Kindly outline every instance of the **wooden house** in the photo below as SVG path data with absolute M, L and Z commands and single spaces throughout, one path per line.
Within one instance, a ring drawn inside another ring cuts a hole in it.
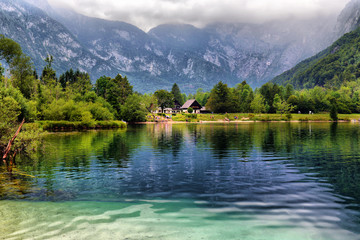
M 185 102 L 185 103 L 181 108 L 182 111 L 187 113 L 188 112 L 188 108 L 190 108 L 190 107 L 194 110 L 193 113 L 200 113 L 200 111 L 202 108 L 202 106 L 196 101 L 198 100 L 192 99 Z

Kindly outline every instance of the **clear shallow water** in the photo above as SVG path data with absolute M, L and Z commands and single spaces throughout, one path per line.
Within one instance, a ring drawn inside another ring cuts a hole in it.
M 154 125 L 131 127 L 127 130 L 77 133 L 59 133 L 47 136 L 42 153 L 37 153 L 32 159 L 18 159 L 18 170 L 11 176 L 2 172 L 0 176 L 0 239 L 246 239 L 300 239 L 360 239 L 360 125 L 355 124 L 275 123 L 245 123 L 225 125 L 220 124 L 204 125 Z

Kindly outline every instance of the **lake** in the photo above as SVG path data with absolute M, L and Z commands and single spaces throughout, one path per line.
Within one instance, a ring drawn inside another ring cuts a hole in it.
M 42 149 L 31 156 L 17 159 L 17 168 L 11 176 L 2 170 L 0 177 L 0 239 L 197 239 L 286 240 L 347 240 L 360 239 L 360 125 L 353 123 L 236 123 L 230 124 L 183 124 L 169 125 L 163 124 L 130 126 L 125 130 L 56 133 L 46 136 Z

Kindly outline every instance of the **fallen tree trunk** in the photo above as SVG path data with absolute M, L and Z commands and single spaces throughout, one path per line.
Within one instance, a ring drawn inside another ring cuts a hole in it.
M 7 146 L 4 151 L 4 154 L 2 158 L 3 161 L 6 166 L 8 165 L 6 159 L 11 149 L 11 147 L 13 144 L 16 138 L 20 132 L 22 127 L 25 122 L 25 118 L 24 118 L 21 123 L 15 134 L 9 142 Z M 14 158 L 16 154 L 17 153 L 15 153 Z M 12 160 L 11 163 L 12 165 Z

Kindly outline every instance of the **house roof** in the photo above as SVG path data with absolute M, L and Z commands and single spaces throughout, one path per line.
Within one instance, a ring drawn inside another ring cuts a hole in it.
M 195 100 L 197 99 L 193 99 L 186 101 L 184 104 L 181 108 L 182 109 L 187 109 L 192 106 L 195 102 L 199 105 L 202 106 Z

